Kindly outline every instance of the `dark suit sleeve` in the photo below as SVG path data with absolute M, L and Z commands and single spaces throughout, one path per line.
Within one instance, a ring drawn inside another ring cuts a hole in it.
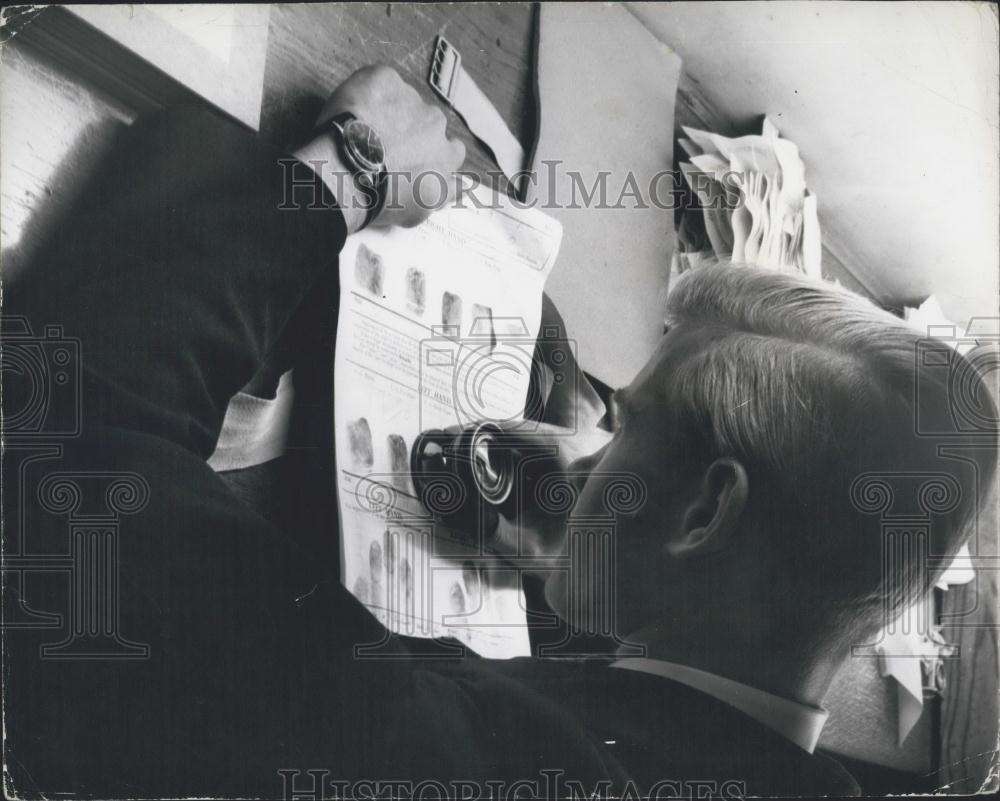
M 486 755 L 503 754 L 503 732 L 499 744 L 470 736 L 510 719 L 500 693 L 464 688 L 460 681 L 418 670 L 407 659 L 357 659 L 355 646 L 380 642 L 385 629 L 284 531 L 278 530 L 240 502 L 204 461 L 214 446 L 229 398 L 248 381 L 321 277 L 334 270 L 345 233 L 342 217 L 311 172 L 291 174 L 247 132 L 204 111 L 179 109 L 140 120 L 132 126 L 24 278 L 5 298 L 7 313 L 26 315 L 36 332 L 54 324 L 80 343 L 82 427 L 76 436 L 5 443 L 4 492 L 5 618 L 30 623 L 4 631 L 5 786 L 19 797 L 283 797 L 312 788 L 310 769 L 330 780 L 416 776 L 508 775 Z M 381 656 L 403 655 L 390 644 Z
M 4 494 L 4 551 L 30 567 L 15 571 L 5 564 L 4 608 L 29 624 L 4 631 L 5 755 L 11 788 L 22 798 L 58 794 L 99 797 L 282 797 L 282 767 L 358 772 L 377 734 L 393 724 L 389 701 L 407 682 L 408 669 L 390 662 L 380 671 L 353 659 L 353 645 L 380 640 L 383 628 L 286 536 L 242 505 L 203 460 L 214 445 L 229 397 L 247 382 L 323 271 L 335 270 L 345 232 L 342 217 L 311 172 L 299 173 L 295 188 L 273 154 L 261 149 L 248 132 L 207 112 L 182 108 L 141 120 L 131 127 L 17 288 L 8 294 L 5 314 L 25 314 L 37 333 L 54 324 L 80 343 L 82 427 L 71 437 L 6 442 Z
M 334 270 L 346 234 L 343 217 L 324 185 L 307 166 L 259 146 L 251 133 L 201 108 L 180 108 L 139 119 L 126 133 L 33 265 L 24 287 L 15 287 L 12 306 L 25 310 L 35 325 L 58 324 L 82 342 L 86 420 L 160 435 L 206 457 L 212 452 L 229 398 L 249 381 L 322 271 Z

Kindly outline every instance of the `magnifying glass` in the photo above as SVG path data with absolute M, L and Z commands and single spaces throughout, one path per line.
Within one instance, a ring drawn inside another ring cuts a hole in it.
M 488 422 L 479 422 L 463 429 L 431 429 L 421 433 L 416 439 L 411 450 L 411 475 L 418 498 L 432 515 L 449 528 L 469 533 L 478 528 L 491 535 L 496 529 L 498 513 L 511 503 L 515 478 L 516 455 L 511 437 L 498 425 Z

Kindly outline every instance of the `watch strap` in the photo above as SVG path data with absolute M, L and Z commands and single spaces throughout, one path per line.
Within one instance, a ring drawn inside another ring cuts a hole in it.
M 444 37 L 438 36 L 428 79 L 433 89 L 459 114 L 471 131 L 493 154 L 498 165 L 514 186 L 515 190 L 519 192 L 524 169 L 525 153 L 520 143 L 509 129 L 498 111 L 461 64 L 461 55 Z
M 384 206 L 386 199 L 387 169 L 372 174 L 358 166 L 348 151 L 344 141 L 343 128 L 357 117 L 350 112 L 342 112 L 317 125 L 312 132 L 312 138 L 333 134 L 337 149 L 345 165 L 351 172 L 360 193 L 366 197 L 368 202 L 362 228 L 366 228 L 375 218 Z M 371 186 L 367 185 L 361 178 L 362 174 L 371 177 Z
M 375 184 L 373 192 L 369 192 L 362 186 L 362 190 L 371 201 L 368 207 L 364 221 L 362 225 L 362 229 L 368 227 L 381 211 L 386 201 L 386 185 L 388 181 L 388 171 L 384 169 L 375 175 Z
M 351 112 L 342 112 L 315 125 L 310 135 L 310 139 L 314 139 L 321 136 L 336 134 L 338 137 L 343 135 L 343 128 L 346 123 L 356 118 Z M 342 144 L 338 140 L 338 147 Z

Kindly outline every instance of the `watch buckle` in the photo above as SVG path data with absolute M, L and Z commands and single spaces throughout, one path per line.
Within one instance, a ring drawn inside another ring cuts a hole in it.
M 439 35 L 437 38 L 428 80 L 433 89 L 451 106 L 460 72 L 461 57 L 457 49 L 448 42 L 444 37 Z

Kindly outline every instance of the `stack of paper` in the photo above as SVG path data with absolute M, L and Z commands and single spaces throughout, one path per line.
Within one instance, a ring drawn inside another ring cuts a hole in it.
M 683 126 L 686 137 L 678 140 L 690 160 L 679 164 L 687 183 L 699 202 L 705 237 L 692 236 L 692 220 L 686 219 L 681 223 L 675 269 L 679 273 L 699 263 L 710 249 L 716 259 L 820 276 L 821 248 L 816 198 L 807 191 L 804 166 L 795 143 L 780 137 L 776 126 L 765 118 L 761 134 L 732 138 Z

